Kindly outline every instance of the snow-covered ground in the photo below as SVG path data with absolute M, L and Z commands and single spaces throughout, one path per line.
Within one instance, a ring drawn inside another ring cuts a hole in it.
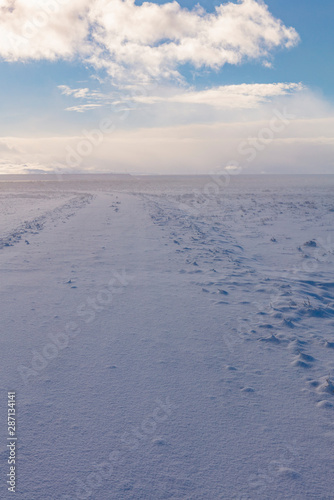
M 0 498 L 11 498 L 13 494 L 7 491 L 8 456 L 7 437 L 7 391 L 17 392 L 17 499 L 34 500 L 86 499 L 113 500 L 207 499 L 211 500 L 334 499 L 333 458 L 334 434 L 334 176 L 285 177 L 271 176 L 191 177 L 82 177 L 42 181 L 32 177 L 0 182 L 1 349 L 1 434 L 0 449 L 2 478 Z

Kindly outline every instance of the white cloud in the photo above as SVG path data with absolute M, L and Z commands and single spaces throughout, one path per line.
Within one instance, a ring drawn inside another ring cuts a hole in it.
M 77 99 L 81 100 L 81 103 L 76 105 L 67 107 L 65 111 L 73 111 L 81 113 L 87 111 L 96 109 L 106 105 L 112 105 L 115 101 L 115 95 L 114 97 L 110 94 L 104 94 L 101 92 L 87 88 L 72 88 L 67 85 L 59 85 L 58 87 L 63 95 Z
M 93 103 L 89 103 L 87 104 L 81 104 L 79 105 L 66 108 L 66 111 L 73 111 L 77 112 L 82 113 L 88 110 L 96 109 L 102 106 L 102 104 Z
M 281 22 L 273 17 L 264 3 L 253 0 L 242 0 L 236 4 L 231 2 L 220 5 L 214 13 L 207 13 L 199 7 L 191 11 L 184 9 L 176 2 L 159 5 L 147 2 L 140 6 L 135 5 L 134 0 L 115 0 L 111 2 L 104 0 L 97 0 L 90 11 L 90 19 L 100 27 L 93 32 L 93 38 L 104 50 L 104 54 L 93 55 L 92 62 L 105 66 L 112 76 L 122 77 L 130 66 L 135 73 L 137 78 L 149 75 L 154 78 L 162 76 L 177 76 L 176 70 L 178 65 L 189 63 L 197 67 L 221 68 L 225 63 L 238 64 L 245 59 L 267 58 L 270 51 L 276 47 L 290 47 L 297 43 L 298 36 L 294 29 L 285 27 Z
M 0 0 L 0 57 L 7 61 L 37 60 L 41 59 L 54 60 L 58 58 L 69 58 L 80 52 L 84 55 L 88 48 L 86 40 L 89 30 L 87 15 L 88 0 L 51 0 L 44 2 L 37 0 Z
M 73 89 L 66 85 L 61 85 L 57 87 L 60 89 L 62 94 L 68 96 L 72 96 L 75 98 L 83 98 L 87 97 L 90 93 L 90 92 L 89 88 L 85 88 Z
M 272 84 L 248 84 L 221 86 L 201 91 L 186 91 L 176 93 L 171 96 L 160 96 L 156 95 L 144 96 L 139 96 L 134 98 L 135 101 L 146 104 L 153 104 L 162 102 L 186 104 L 202 104 L 218 108 L 256 108 L 261 104 L 267 102 L 273 98 L 304 90 L 304 86 L 300 83 L 276 83 Z
M 237 3 L 225 3 L 216 8 L 215 13 L 207 13 L 200 7 L 190 10 L 183 8 L 175 1 L 160 5 L 146 2 L 139 6 L 132 0 L 49 0 L 43 3 L 39 0 L 0 0 L 0 55 L 4 60 L 11 61 L 80 57 L 99 69 L 104 69 L 117 80 L 147 80 L 151 78 L 179 78 L 178 67 L 188 62 L 196 67 L 221 68 L 225 63 L 238 64 L 247 59 L 259 59 L 266 62 L 275 48 L 288 48 L 296 44 L 299 38 L 295 30 L 285 26 L 271 15 L 266 5 L 260 0 L 241 0 Z

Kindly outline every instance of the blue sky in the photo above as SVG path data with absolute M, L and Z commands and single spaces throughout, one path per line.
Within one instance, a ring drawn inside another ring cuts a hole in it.
M 238 157 L 241 142 L 258 133 L 269 119 L 275 107 L 288 105 L 294 118 L 290 130 L 275 138 L 254 164 L 242 166 L 246 172 L 316 172 L 311 163 L 323 151 L 318 172 L 332 173 L 332 113 L 334 98 L 334 72 L 332 52 L 334 37 L 332 26 L 334 7 L 333 1 L 295 0 L 248 0 L 230 3 L 230 11 L 226 2 L 201 0 L 202 13 L 194 14 L 193 10 L 198 3 L 190 0 L 179 1 L 180 10 L 169 9 L 169 2 L 155 1 L 148 10 L 140 1 L 125 0 L 127 11 L 122 0 L 104 1 L 105 9 L 98 10 L 99 2 L 84 0 L 62 7 L 55 1 L 55 14 L 45 13 L 33 0 L 29 14 L 20 0 L 14 10 L 4 8 L 0 15 L 0 32 L 6 40 L 24 36 L 23 42 L 0 47 L 0 93 L 0 134 L 5 154 L 0 168 L 2 172 L 38 170 L 52 171 L 55 165 L 64 165 L 64 171 L 105 171 L 109 169 L 144 172 L 146 164 L 150 164 L 148 172 L 160 172 L 155 145 L 183 134 L 193 141 L 196 127 L 204 127 L 202 138 L 207 136 L 207 127 L 242 124 L 224 149 L 224 140 L 203 170 L 194 160 L 191 149 L 180 152 L 176 139 L 174 144 L 175 158 L 168 156 L 171 173 L 203 173 L 218 163 L 228 163 L 231 156 Z M 105 117 L 115 122 L 113 132 L 76 166 L 63 160 L 70 148 L 76 150 L 75 137 L 80 138 L 85 130 L 95 130 Z M 120 150 L 108 159 L 107 141 L 114 146 L 126 140 L 134 146 L 134 159 Z M 141 161 L 137 159 L 141 149 L 139 136 L 146 141 L 150 139 L 151 157 L 145 152 Z M 269 163 L 283 143 L 282 166 Z M 203 159 L 210 150 L 210 140 L 203 145 Z M 161 161 L 161 173 L 168 173 L 168 164 Z M 36 144 L 42 138 L 45 143 L 42 153 Z M 61 155 L 55 154 L 56 144 L 64 150 Z M 228 151 L 231 141 L 235 143 L 235 153 Z M 59 25 L 64 31 L 58 39 L 52 34 L 60 32 Z M 256 31 L 260 23 L 264 38 Z M 166 31 L 160 35 L 157 23 Z M 312 151 L 304 153 L 306 142 Z M 93 32 L 98 23 L 102 32 Z M 224 29 L 233 30 L 224 38 Z M 118 32 L 113 24 L 114 16 L 117 21 Z M 301 165 L 309 157 L 310 165 Z M 196 29 L 204 31 L 197 38 Z M 151 8 L 153 4 L 161 5 L 159 9 Z M 91 25 L 84 24 L 85 15 Z M 133 26 L 139 26 L 135 35 Z M 121 42 L 113 42 L 121 36 Z M 176 36 L 177 46 L 172 43 Z M 78 21 L 73 24 L 74 15 Z

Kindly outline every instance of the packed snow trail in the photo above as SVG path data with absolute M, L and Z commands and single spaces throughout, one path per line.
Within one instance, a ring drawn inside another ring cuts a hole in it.
M 171 206 L 158 199 L 159 213 L 165 210 L 172 229 L 156 223 L 157 209 L 146 196 L 95 191 L 92 200 L 66 220 L 48 224 L 29 238 L 29 245 L 22 240 L 1 250 L 2 358 L 1 374 L 2 400 L 6 402 L 7 390 L 16 390 L 18 407 L 18 478 L 16 498 L 26 500 L 91 498 L 100 500 L 221 499 L 333 499 L 333 454 L 334 430 L 333 407 L 319 407 L 304 388 L 305 378 L 287 357 L 287 348 L 275 327 L 263 329 L 263 339 L 277 338 L 279 342 L 250 341 L 238 329 L 241 307 L 231 302 L 225 285 L 234 273 L 234 288 L 239 285 L 241 294 L 262 276 L 256 265 L 247 286 L 244 271 L 250 264 L 228 227 L 220 248 L 232 251 L 224 272 L 208 284 L 210 269 L 179 251 L 178 224 Z M 3 476 L 7 471 L 6 430 L 3 425 L 1 450 Z M 194 226 L 182 229 L 184 237 L 193 237 Z M 11 498 L 2 480 L 1 498 Z M 297 338 L 295 346 L 300 356 L 304 351 Z M 6 422 L 5 402 L 2 407 L 1 421 Z M 233 332 L 238 334 L 238 342 L 230 344 Z M 321 384 L 314 385 L 312 395 L 321 390 Z

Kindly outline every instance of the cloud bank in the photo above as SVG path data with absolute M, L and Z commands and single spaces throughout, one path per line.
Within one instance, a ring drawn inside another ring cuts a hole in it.
M 245 174 L 258 174 L 264 172 L 273 174 L 284 173 L 304 174 L 309 173 L 333 173 L 334 165 L 334 113 L 327 103 L 319 100 L 317 96 L 302 93 L 287 97 L 279 97 L 274 105 L 264 106 L 259 119 L 259 111 L 255 109 L 251 111 L 252 115 L 248 121 L 238 121 L 194 124 L 125 130 L 105 124 L 106 130 L 96 127 L 68 137 L 38 137 L 22 138 L 14 137 L 0 138 L 0 172 L 5 173 L 22 173 L 36 169 L 52 172 L 120 172 L 138 174 L 149 173 L 172 174 L 203 174 L 233 167 L 240 167 Z M 298 111 L 301 107 L 304 111 L 304 117 L 298 116 Z M 323 111 L 319 115 L 319 109 L 326 107 Z
M 237 3 L 229 2 L 216 7 L 215 12 L 208 13 L 198 6 L 192 10 L 184 9 L 175 1 L 159 5 L 148 1 L 139 6 L 132 0 L 48 0 L 44 2 L 37 0 L 0 0 L 0 57 L 6 61 L 15 61 L 68 59 L 78 57 L 95 68 L 105 70 L 115 81 L 181 78 L 179 68 L 186 63 L 198 68 L 219 69 L 227 63 L 236 65 L 246 60 L 259 60 L 268 65 L 273 49 L 293 47 L 300 38 L 294 29 L 283 25 L 281 21 L 273 17 L 268 8 L 261 0 L 241 0 Z

